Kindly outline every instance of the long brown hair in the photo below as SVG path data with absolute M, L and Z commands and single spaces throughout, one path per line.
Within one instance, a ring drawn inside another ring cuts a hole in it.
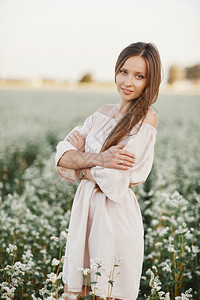
M 118 58 L 115 67 L 115 83 L 116 81 L 116 76 L 128 58 L 134 56 L 139 56 L 143 57 L 146 62 L 147 68 L 147 77 L 146 86 L 144 90 L 141 95 L 137 98 L 132 100 L 127 110 L 124 115 L 119 121 L 110 133 L 104 143 L 102 147 L 101 152 L 106 150 L 112 146 L 117 145 L 135 126 L 137 127 L 133 134 L 138 132 L 147 114 L 149 108 L 157 99 L 159 91 L 159 87 L 161 82 L 161 62 L 159 53 L 155 45 L 151 43 L 138 42 L 131 44 L 124 49 L 123 49 Z

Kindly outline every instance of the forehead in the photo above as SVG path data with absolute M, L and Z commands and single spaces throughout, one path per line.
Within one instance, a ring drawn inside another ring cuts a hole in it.
M 122 67 L 128 69 L 129 71 L 138 72 L 146 73 L 147 71 L 147 67 L 146 62 L 144 58 L 140 56 L 132 56 L 128 58 L 125 62 Z

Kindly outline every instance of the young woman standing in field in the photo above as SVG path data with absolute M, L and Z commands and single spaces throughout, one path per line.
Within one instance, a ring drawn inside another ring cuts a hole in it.
M 108 288 L 108 276 L 113 267 L 115 257 L 122 258 L 117 269 L 120 273 L 114 280 L 112 295 L 115 299 L 132 300 L 137 298 L 143 261 L 144 238 L 142 217 L 136 197 L 133 191 L 130 187 L 144 182 L 149 174 L 152 167 L 156 137 L 157 117 L 156 113 L 151 106 L 157 99 L 161 80 L 161 65 L 159 53 L 154 44 L 138 42 L 130 45 L 121 52 L 115 65 L 115 81 L 121 100 L 118 105 L 107 104 L 88 117 L 82 126 L 74 128 L 57 146 L 56 165 L 58 172 L 61 176 L 70 181 L 76 181 L 81 175 L 81 180 L 75 196 L 72 208 L 69 230 L 70 237 L 67 242 L 63 272 L 63 281 L 65 285 L 65 292 L 84 294 L 82 273 L 78 272 L 78 268 L 91 268 L 91 260 L 100 259 L 105 263 L 105 269 L 100 270 L 101 274 L 98 278 L 98 289 L 95 290 L 95 294 L 100 297 L 109 297 Z M 95 282 L 95 272 L 91 272 L 91 281 Z M 94 290 L 94 283 L 90 288 Z

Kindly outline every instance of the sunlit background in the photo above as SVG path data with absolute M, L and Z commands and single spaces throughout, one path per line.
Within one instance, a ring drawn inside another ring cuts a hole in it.
M 77 81 L 84 73 L 92 73 L 96 81 L 113 81 L 114 65 L 119 52 L 130 43 L 137 41 L 155 42 L 160 52 L 166 81 L 169 67 L 174 64 L 184 67 L 191 66 L 200 62 L 200 0 L 194 0 L 150 0 L 139 1 L 133 0 L 103 0 L 99 1 L 93 0 L 78 0 L 74 1 L 64 0 L 0 0 L 0 78 L 16 78 L 31 79 L 36 77 L 56 79 L 56 80 Z

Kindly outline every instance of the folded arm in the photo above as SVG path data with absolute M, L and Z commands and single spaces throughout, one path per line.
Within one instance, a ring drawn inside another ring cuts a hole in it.
M 107 150 L 103 152 L 97 153 L 87 153 L 83 152 L 85 147 L 85 137 L 78 132 L 79 131 L 75 131 L 67 137 L 67 141 L 76 149 L 72 149 L 65 152 L 59 160 L 57 165 L 65 169 L 69 169 L 78 170 L 82 172 L 85 176 L 85 177 L 94 182 L 93 176 L 91 175 L 90 168 L 92 167 L 99 166 L 107 168 L 111 168 L 123 170 L 127 170 L 132 167 L 135 161 L 135 156 L 130 152 L 124 149 L 123 148 L 127 145 L 120 145 L 114 146 Z

